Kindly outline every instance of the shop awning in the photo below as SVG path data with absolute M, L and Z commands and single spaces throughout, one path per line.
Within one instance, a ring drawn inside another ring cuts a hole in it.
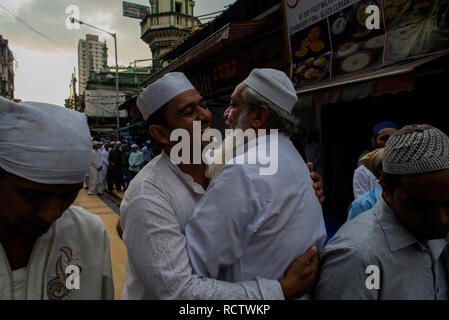
M 414 78 L 418 75 L 427 74 L 433 72 L 438 72 L 438 66 L 446 66 L 442 68 L 449 72 L 449 51 L 439 53 L 404 61 L 378 69 L 364 72 L 352 75 L 343 76 L 327 81 L 322 81 L 318 83 L 297 88 L 297 93 L 300 99 L 300 108 L 318 106 L 341 101 L 347 101 L 364 98 L 368 96 L 379 96 L 386 93 L 395 93 L 406 90 L 410 91 L 414 89 Z M 445 62 L 442 62 L 443 58 Z
M 141 86 L 146 86 L 163 76 L 164 74 L 181 69 L 189 64 L 192 64 L 205 59 L 207 56 L 211 56 L 224 50 L 225 48 L 246 38 L 267 26 L 273 23 L 273 19 L 259 19 L 261 20 L 256 20 L 237 22 L 226 25 L 214 33 L 191 49 L 180 56 L 166 67 L 154 73 L 147 79 L 141 83 Z

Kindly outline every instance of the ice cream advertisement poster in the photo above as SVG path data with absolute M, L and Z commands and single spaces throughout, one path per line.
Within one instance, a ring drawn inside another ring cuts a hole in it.
M 325 80 L 341 75 L 366 71 L 409 58 L 441 51 L 449 50 L 449 0 L 355 0 L 284 0 L 284 7 L 291 62 L 291 78 L 299 85 Z M 375 5 L 378 9 L 379 28 L 368 28 L 366 22 L 371 13 L 368 7 Z

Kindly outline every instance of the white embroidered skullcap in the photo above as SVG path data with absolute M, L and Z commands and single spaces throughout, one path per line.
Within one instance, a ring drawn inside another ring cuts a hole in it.
M 448 136 L 438 129 L 429 125 L 410 125 L 402 128 L 391 135 L 386 144 L 382 158 L 383 171 L 390 174 L 409 175 L 418 174 L 441 170 L 449 168 L 449 140 Z
M 253 69 L 248 77 L 243 82 L 258 93 L 282 109 L 290 113 L 293 109 L 298 100 L 298 98 L 294 86 L 285 73 L 274 69 Z
M 138 148 L 137 144 L 133 144 L 132 143 L 131 148 Z
M 121 145 L 121 142 L 120 141 L 116 141 L 115 144 L 117 145 Z
M 0 97 L 0 167 L 10 173 L 35 182 L 47 184 L 73 184 L 82 182 L 88 168 L 92 150 L 92 142 L 86 118 L 84 114 L 51 104 L 34 102 L 17 103 L 4 98 Z
M 137 98 L 137 105 L 144 119 L 147 120 L 149 116 L 155 112 L 172 99 L 182 93 L 189 90 L 195 89 L 191 83 L 183 73 L 179 72 L 166 73 L 163 77 L 162 77 L 148 86 Z

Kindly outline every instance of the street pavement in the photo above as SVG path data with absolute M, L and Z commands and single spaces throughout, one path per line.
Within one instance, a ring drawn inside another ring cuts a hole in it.
M 120 216 L 116 213 L 108 206 L 96 195 L 87 195 L 87 189 L 83 188 L 73 204 L 84 208 L 93 214 L 97 214 L 103 221 L 106 227 L 110 242 L 111 260 L 114 285 L 115 297 L 116 300 L 121 300 L 125 279 L 125 271 L 127 252 L 124 242 L 119 237 L 116 230 L 116 226 Z M 123 198 L 124 192 L 114 192 L 118 197 Z

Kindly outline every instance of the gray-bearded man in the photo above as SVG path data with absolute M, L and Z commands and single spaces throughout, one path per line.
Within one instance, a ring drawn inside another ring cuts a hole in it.
M 235 158 L 230 159 L 218 170 L 202 198 L 195 208 L 193 215 L 186 228 L 189 255 L 194 269 L 199 275 L 233 282 L 250 280 L 259 276 L 272 279 L 280 278 L 289 264 L 313 245 L 321 249 L 326 238 L 326 233 L 321 206 L 314 193 L 306 164 L 289 138 L 294 133 L 296 120 L 291 113 L 298 100 L 294 86 L 285 73 L 272 69 L 254 69 L 247 78 L 233 91 L 230 105 L 224 114 L 228 126 L 236 132 L 240 129 L 249 136 Z M 276 164 L 277 168 L 263 159 L 260 154 L 269 155 L 267 159 Z

